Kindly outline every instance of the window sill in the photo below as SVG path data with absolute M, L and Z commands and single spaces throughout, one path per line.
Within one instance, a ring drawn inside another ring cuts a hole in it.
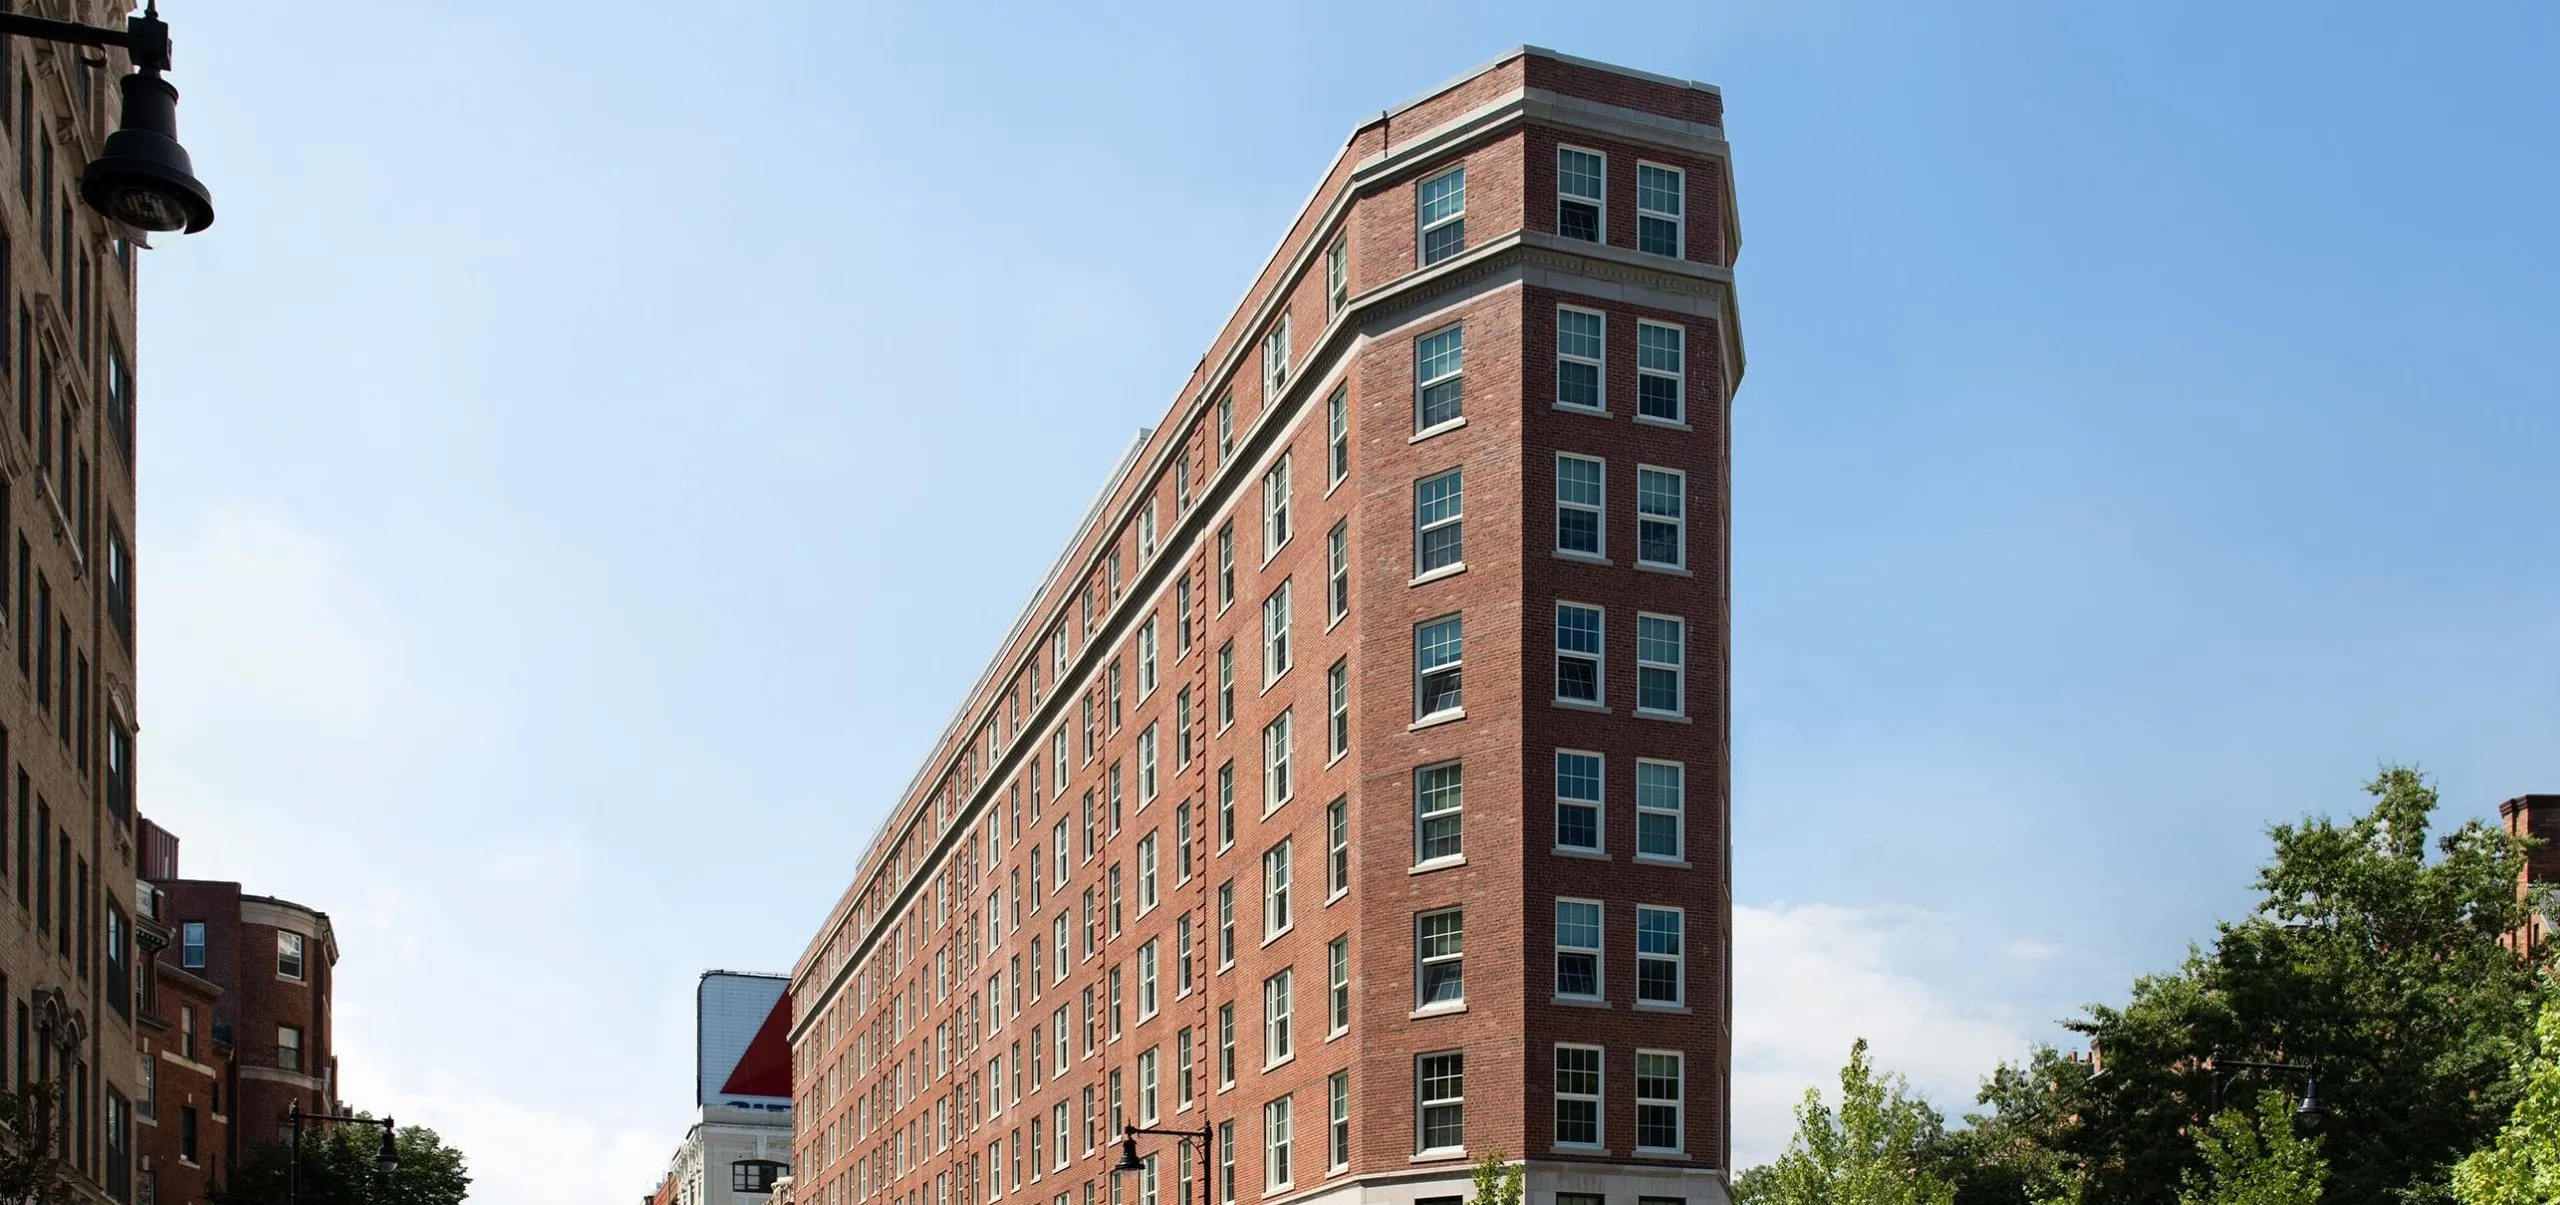
M 1344 749 L 1330 754 L 1325 764 L 1325 769 L 1329 770 L 1347 756 L 1348 750 Z
M 1275 1061 L 1268 1062 L 1262 1066 L 1262 1072 L 1267 1074 L 1281 1067 L 1289 1065 L 1295 1061 L 1295 1056 L 1294 1052 Z
M 1330 1043 L 1348 1036 L 1350 1031 L 1347 1027 L 1327 1033 L 1323 1042 Z
M 1437 1148 L 1415 1154 L 1409 1158 L 1409 1163 L 1417 1164 L 1463 1160 L 1467 1158 L 1466 1148 Z
M 1681 578 L 1693 578 L 1695 573 L 1684 567 L 1658 564 L 1639 560 L 1631 566 L 1637 571 Z
M 1348 616 L 1348 610 L 1329 617 L 1323 631 L 1329 634 L 1343 622 Z
M 1328 908 L 1339 901 L 1348 897 L 1348 887 L 1333 891 L 1325 900 L 1323 906 Z
M 1683 724 L 1693 723 L 1691 718 L 1683 714 L 1649 710 L 1639 708 L 1631 713 L 1634 718 Z
M 1348 479 L 1347 475 L 1333 479 L 1328 484 L 1322 497 L 1329 500 L 1332 496 Z
M 1558 698 L 1551 700 L 1552 705 L 1560 708 L 1604 715 L 1611 714 L 1611 709 L 1604 703 L 1596 701 L 1587 701 Z
M 1283 668 L 1280 673 L 1268 678 L 1257 694 L 1257 698 L 1267 696 L 1273 688 L 1280 684 L 1294 666 L 1294 660 L 1290 666 Z
M 1292 924 L 1270 934 L 1261 939 L 1257 948 L 1267 948 L 1270 944 L 1287 935 L 1294 930 L 1294 922 Z
M 1409 1019 L 1415 1019 L 1464 1014 L 1467 1010 L 1466 1003 L 1462 1000 L 1458 1002 L 1423 1006 L 1409 1013 Z
M 1677 1004 L 1657 1002 L 1637 1001 L 1632 1006 L 1634 1010 L 1640 1012 L 1679 1015 L 1688 1015 L 1692 1010 L 1684 1004 Z
M 1551 1153 L 1564 1155 L 1613 1157 L 1613 1152 L 1606 1147 L 1565 1144 L 1558 1144 L 1551 1147 Z
M 1611 860 L 1604 850 L 1556 846 L 1551 849 L 1551 853 L 1556 856 L 1599 861 Z
M 1425 440 L 1463 428 L 1467 425 L 1466 417 L 1461 416 L 1419 431 L 1409 437 L 1408 444 L 1417 444 Z
M 1614 563 L 1603 553 L 1588 553 L 1559 549 L 1551 549 L 1551 556 L 1557 560 L 1600 567 L 1613 567 Z
M 1409 875 L 1415 876 L 1465 866 L 1468 862 L 1463 854 L 1428 860 L 1409 867 Z
M 1466 563 L 1462 560 L 1426 571 L 1409 579 L 1408 588 L 1416 587 L 1463 573 L 1468 569 Z
M 1608 1009 L 1613 1006 L 1605 999 L 1578 997 L 1552 996 L 1550 1002 L 1552 1006 L 1600 1009 Z
M 1420 719 L 1409 725 L 1408 732 L 1414 732 L 1465 719 L 1467 714 L 1462 706 L 1448 711 L 1438 712 Z
M 1551 404 L 1551 409 L 1559 412 L 1603 418 L 1609 418 L 1611 413 L 1605 405 L 1598 407 L 1589 407 L 1569 404 L 1558 401 Z
M 1689 1157 L 1682 1151 L 1638 1149 L 1632 1153 L 1631 1158 L 1671 1161 L 1684 1161 Z
M 1632 860 L 1636 865 L 1655 866 L 1672 869 L 1685 870 L 1691 869 L 1691 863 L 1684 858 L 1673 858 L 1656 855 L 1636 854 Z

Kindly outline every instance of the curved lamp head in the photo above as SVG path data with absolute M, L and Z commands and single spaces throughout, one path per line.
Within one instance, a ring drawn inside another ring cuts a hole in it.
M 1137 1153 L 1134 1132 L 1124 1131 L 1121 1156 L 1112 1169 L 1113 1174 L 1144 1174 L 1146 1165 Z
M 2298 1105 L 2294 1115 L 2295 1125 L 2306 1130 L 2316 1130 L 2325 1118 L 2326 1110 L 2317 1093 L 2316 1074 L 2306 1078 L 2305 1094 Z
M 395 1140 L 395 1128 L 391 1118 L 385 1117 L 382 1124 L 382 1133 L 377 1158 L 377 1167 L 386 1174 L 394 1170 L 398 1163 L 398 1158 Z
M 123 107 L 121 127 L 107 138 L 102 153 L 82 172 L 81 195 L 87 206 L 117 221 L 142 230 L 200 232 L 215 219 L 208 189 L 194 176 L 189 155 L 176 139 L 175 108 L 179 93 L 156 71 L 145 68 L 126 75 L 121 81 Z

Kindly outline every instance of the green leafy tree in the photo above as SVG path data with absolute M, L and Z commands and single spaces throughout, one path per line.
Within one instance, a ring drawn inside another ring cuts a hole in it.
M 2560 1200 L 2560 996 L 2545 1001 L 2537 1025 L 2537 1049 L 2515 1069 L 2523 1084 L 2520 1100 L 2492 1144 L 2460 1161 L 2452 1175 L 2453 1194 L 2465 1205 L 2543 1205 Z
M 1522 1205 L 1524 1198 L 1524 1174 L 1521 1164 L 1507 1162 L 1502 1152 L 1492 1151 L 1474 1168 L 1473 1179 L 1474 1195 L 1471 1205 Z
M 1944 1133 L 1943 1117 L 1923 1100 L 1910 1095 L 1902 1076 L 1877 1072 L 1869 1059 L 1867 1041 L 1858 1038 L 1840 1077 L 1841 1103 L 1836 1115 L 1823 1102 L 1819 1091 L 1809 1089 L 1796 1111 L 1798 1128 L 1785 1153 L 1773 1163 L 1749 1170 L 1735 1181 L 1735 1196 L 1742 1205 L 1953 1205 L 1954 1187 L 1935 1170 Z
M 2064 1055 L 2050 1046 L 2038 1046 L 2023 1065 L 2004 1063 L 1984 1082 L 1976 1101 L 1988 1109 L 1966 1115 L 1966 1127 L 1950 1134 L 1939 1149 L 1938 1172 L 1956 1185 L 1955 1205 L 2079 1205 L 2083 1181 L 2076 1162 L 2056 1148 L 2052 1138 L 2066 1123 L 2091 1071 L 2089 1064 Z
M 72 1194 L 59 1153 L 63 1148 L 67 1113 L 59 1107 L 58 1083 L 38 1080 L 12 1092 L 0 1091 L 0 1201 L 45 1205 L 72 1200 Z
M 398 1166 L 387 1174 L 379 1169 L 380 1130 L 372 1125 L 305 1125 L 299 1170 L 300 1205 L 456 1205 L 465 1199 L 470 1181 L 461 1151 L 444 1145 L 433 1130 L 418 1126 L 400 1126 L 395 1137 Z M 214 1205 L 286 1205 L 289 1192 L 291 1143 L 280 1141 L 254 1146 L 243 1156 L 228 1182 L 213 1194 Z
M 2293 1124 L 2293 1103 L 2282 1091 L 2268 1090 L 2258 1096 L 2256 1122 L 2237 1109 L 2218 1113 L 2196 1140 L 2202 1170 L 2189 1170 L 2182 1182 L 2179 1205 L 2320 1205 L 2327 1165 L 2319 1155 L 2316 1140 L 2299 1134 Z
M 2012 1166 L 2034 1164 L 2041 1151 L 2085 1187 L 2084 1205 L 2155 1205 L 2162 1190 L 2205 1168 L 2192 1135 L 2207 1119 L 2213 1053 L 2262 1061 L 2321 1060 L 2330 1205 L 2410 1205 L 2451 1201 L 2452 1163 L 2489 1142 L 2518 1098 L 2516 1067 L 2530 1040 L 2537 992 L 2533 969 L 2499 941 L 2530 914 L 2516 889 L 2523 843 L 2481 820 L 2465 823 L 2429 845 L 2437 794 L 2416 770 L 2387 766 L 2366 788 L 2374 802 L 2367 813 L 2343 825 L 2323 818 L 2272 828 L 2273 859 L 2258 872 L 2259 906 L 2248 919 L 2220 925 L 2211 950 L 2193 949 L 2178 971 L 2140 978 L 2122 1007 L 2094 1006 L 2070 1025 L 2104 1055 L 2102 1074 L 2041 1078 L 2031 1065 L 2022 1085 L 1994 1078 L 1982 1097 L 2006 1132 L 1990 1148 Z M 1967 1205 L 2034 1200 L 2021 1194 L 1971 1198 Z

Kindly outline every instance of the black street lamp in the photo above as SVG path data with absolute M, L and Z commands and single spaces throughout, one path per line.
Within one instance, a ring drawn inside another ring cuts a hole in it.
M 299 1154 L 303 1128 L 306 1120 L 316 1124 L 360 1124 L 378 1126 L 382 1132 L 376 1163 L 379 1170 L 387 1175 L 396 1168 L 398 1161 L 395 1139 L 395 1122 L 388 1116 L 378 1119 L 350 1114 L 305 1114 L 297 1097 L 291 1104 L 289 1111 L 290 1143 L 288 1181 L 288 1205 L 298 1205 Z
M 1135 1138 L 1140 1134 L 1174 1137 L 1187 1144 L 1196 1144 L 1198 1168 L 1204 1177 L 1208 1174 L 1208 1158 L 1213 1138 L 1213 1128 L 1205 1122 L 1197 1131 L 1189 1130 L 1146 1128 L 1124 1125 L 1121 1157 L 1112 1169 L 1114 1175 L 1146 1173 L 1147 1163 L 1138 1155 Z M 1185 1180 L 1182 1205 L 1190 1205 L 1189 1181 Z
M 2225 1092 L 2230 1080 L 2240 1072 L 2257 1071 L 2302 1075 L 2305 1084 L 2304 1093 L 2294 1112 L 2294 1121 L 2304 1129 L 2316 1129 L 2325 1117 L 2326 1110 L 2317 1090 L 2318 1060 L 2314 1058 L 2302 1064 L 2274 1063 L 2223 1059 L 2217 1050 L 2206 1063 L 2212 1074 L 2213 1115 L 2223 1111 Z
M 148 0 L 144 14 L 128 18 L 124 29 L 112 29 L 15 13 L 0 13 L 0 34 L 127 50 L 135 69 L 120 81 L 123 105 L 120 127 L 107 138 L 101 154 L 83 169 L 80 196 L 89 207 L 120 223 L 143 231 L 196 233 L 208 227 L 215 218 L 209 191 L 193 174 L 190 156 L 177 140 L 175 112 L 178 93 L 160 74 L 172 66 L 169 27 L 157 17 L 156 0 Z

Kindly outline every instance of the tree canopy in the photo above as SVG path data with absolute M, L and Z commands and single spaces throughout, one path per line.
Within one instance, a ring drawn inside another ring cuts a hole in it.
M 299 1199 L 302 1205 L 456 1205 L 465 1199 L 470 1181 L 461 1151 L 444 1145 L 434 1130 L 419 1126 L 400 1126 L 395 1137 L 398 1166 L 386 1175 L 377 1165 L 381 1132 L 373 1126 L 339 1124 L 305 1129 L 299 1171 Z M 214 1205 L 287 1205 L 291 1143 L 278 1141 L 256 1145 L 244 1154 L 228 1183 L 213 1194 Z
M 1864 1038 L 1857 1039 L 1840 1077 L 1840 1106 L 1836 1114 L 1825 1105 L 1818 1090 L 1809 1089 L 1796 1111 L 1798 1129 L 1785 1153 L 1773 1163 L 1747 1172 L 1734 1185 L 1739 1205 L 1953 1205 L 1954 1187 L 1934 1171 L 1932 1154 L 1943 1139 L 1943 1118 L 1924 1101 L 1911 1095 L 1901 1076 L 1876 1072 Z

